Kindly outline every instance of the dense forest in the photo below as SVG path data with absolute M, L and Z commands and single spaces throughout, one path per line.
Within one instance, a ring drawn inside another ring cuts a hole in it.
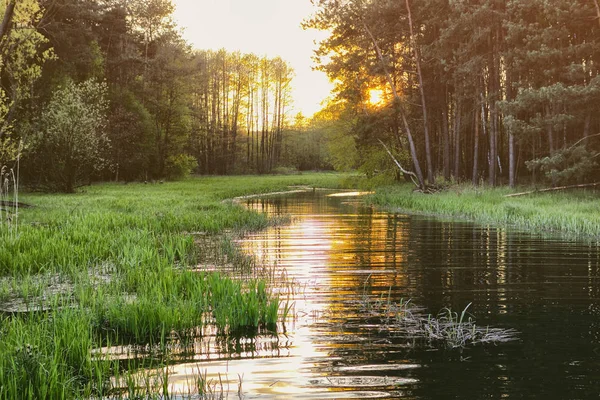
M 77 186 L 95 180 L 134 180 L 175 179 L 193 172 L 204 174 L 267 173 L 280 165 L 284 150 L 283 139 L 289 116 L 292 69 L 285 60 L 235 52 L 194 50 L 184 41 L 172 18 L 174 6 L 167 0 L 11 0 L 0 5 L 3 20 L 0 32 L 0 68 L 2 87 L 0 99 L 0 165 L 13 166 L 19 155 L 21 181 L 42 188 L 71 192 Z M 294 158 L 287 145 L 287 158 Z
M 318 10 L 305 26 L 331 31 L 330 37 L 320 44 L 316 57 L 321 67 L 336 84 L 336 101 L 330 111 L 345 123 L 337 127 L 347 131 L 332 148 L 332 158 L 337 166 L 356 166 L 370 174 L 391 167 L 384 146 L 392 149 L 400 165 L 422 187 L 440 177 L 457 181 L 471 180 L 475 184 L 486 182 L 492 185 L 537 182 L 552 184 L 582 182 L 593 178 L 600 152 L 600 7 L 597 0 L 315 0 Z
M 18 158 L 21 181 L 43 189 L 68 191 L 95 180 L 135 180 L 176 179 L 192 173 L 207 174 L 269 173 L 289 169 L 357 169 L 367 174 L 412 178 L 422 188 L 442 179 L 494 185 L 539 182 L 553 185 L 586 182 L 598 171 L 596 158 L 600 152 L 600 7 L 597 0 L 313 0 L 316 13 L 305 21 L 304 27 L 329 31 L 331 36 L 319 44 L 314 56 L 318 68 L 326 72 L 336 87 L 328 104 L 311 119 L 290 115 L 293 69 L 285 60 L 237 52 L 196 50 L 186 43 L 172 18 L 174 7 L 170 0 L 7 0 L 0 2 L 0 164 L 15 172 Z

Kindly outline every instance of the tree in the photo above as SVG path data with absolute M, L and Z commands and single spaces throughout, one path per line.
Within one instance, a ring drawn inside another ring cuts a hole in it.
M 52 50 L 41 50 L 47 41 L 36 29 L 41 18 L 42 10 L 36 0 L 13 1 L 0 3 L 0 15 L 2 19 L 0 23 L 0 165 L 13 160 L 18 152 L 18 143 L 22 138 L 14 130 L 18 114 L 24 112 L 23 108 L 31 97 L 32 87 L 35 82 L 41 75 L 41 67 L 48 59 L 52 58 Z
M 39 139 L 37 151 L 38 156 L 43 154 L 46 160 L 43 173 L 47 182 L 55 182 L 59 185 L 57 189 L 69 193 L 73 191 L 77 184 L 86 179 L 90 179 L 93 172 L 103 170 L 106 166 L 106 153 L 109 147 L 109 140 L 105 129 L 108 109 L 107 97 L 107 87 L 105 83 L 99 83 L 93 80 L 88 80 L 79 84 L 70 81 L 54 93 L 42 116 L 42 120 L 47 128 Z

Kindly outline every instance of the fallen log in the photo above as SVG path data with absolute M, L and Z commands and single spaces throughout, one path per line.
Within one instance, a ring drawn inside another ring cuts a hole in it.
M 16 203 L 12 201 L 4 200 L 0 200 L 0 206 L 5 207 L 11 207 L 15 208 L 17 206 L 20 208 L 31 208 L 35 206 L 29 204 L 18 202 Z
M 597 183 L 582 184 L 557 187 L 541 189 L 538 189 L 531 191 L 524 192 L 505 195 L 504 197 L 515 197 L 538 193 L 556 191 L 572 189 L 579 188 L 591 187 L 596 186 L 600 186 L 600 182 L 595 182 Z

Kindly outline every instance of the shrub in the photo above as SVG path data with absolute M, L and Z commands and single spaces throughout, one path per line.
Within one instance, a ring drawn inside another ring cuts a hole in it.
M 185 154 L 180 154 L 173 156 L 169 156 L 166 161 L 165 170 L 166 178 L 170 180 L 175 180 L 184 178 L 190 175 L 192 171 L 196 168 L 198 164 L 196 159 L 192 156 Z

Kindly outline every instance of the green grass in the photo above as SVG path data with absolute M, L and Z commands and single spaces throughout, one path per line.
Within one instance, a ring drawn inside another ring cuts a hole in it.
M 158 349 L 155 368 L 169 365 L 169 340 L 195 336 L 207 324 L 214 325 L 221 335 L 237 335 L 275 328 L 285 311 L 279 298 L 272 294 L 268 282 L 260 279 L 234 279 L 222 273 L 198 271 L 197 264 L 233 262 L 247 268 L 252 265 L 224 235 L 262 229 L 275 222 L 227 200 L 237 196 L 286 190 L 293 185 L 335 188 L 352 183 L 352 176 L 331 174 L 307 174 L 288 176 L 209 177 L 161 184 L 104 184 L 87 187 L 72 195 L 21 193 L 19 200 L 35 207 L 19 210 L 18 230 L 0 223 L 0 307 L 7 308 L 8 301 L 50 310 L 5 314 L 0 320 L 0 399 L 45 399 L 98 398 L 116 393 L 110 378 L 116 375 L 131 383 L 130 392 L 136 392 L 135 372 L 111 359 L 92 355 L 92 350 L 113 344 L 143 345 Z M 165 385 L 158 385 L 153 391 L 167 390 Z
M 425 194 L 413 191 L 411 185 L 397 185 L 379 188 L 376 193 L 367 200 L 372 204 L 392 210 L 469 220 L 484 224 L 490 224 L 500 226 L 510 226 L 520 229 L 537 233 L 558 233 L 571 236 L 600 237 L 600 205 L 598 192 L 591 191 L 540 193 L 517 197 L 504 197 L 517 191 L 506 188 L 475 188 L 469 185 L 456 186 L 444 191 L 433 194 Z

